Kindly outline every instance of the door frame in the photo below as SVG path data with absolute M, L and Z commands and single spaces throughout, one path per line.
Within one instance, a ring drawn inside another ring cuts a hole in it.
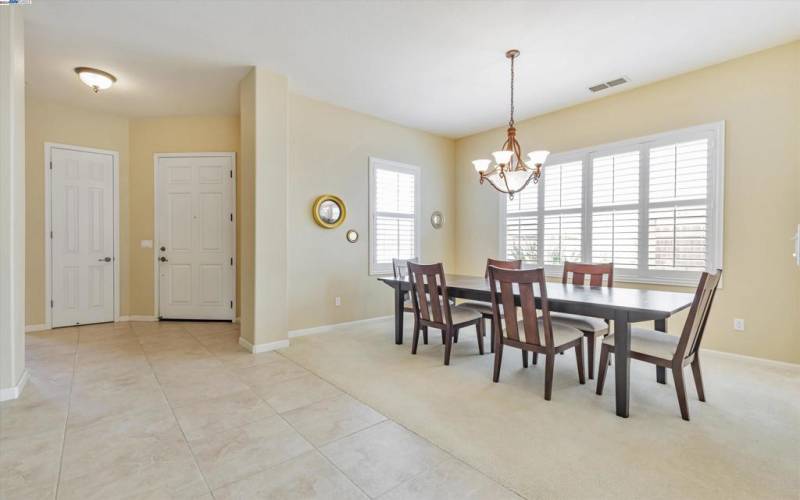
M 227 157 L 231 159 L 232 181 L 231 197 L 233 208 L 233 220 L 234 226 L 232 246 L 233 270 L 233 295 L 231 299 L 233 303 L 231 314 L 231 323 L 236 321 L 237 296 L 237 271 L 238 267 L 237 248 L 237 236 L 238 222 L 236 193 L 237 189 L 236 152 L 187 152 L 185 153 L 157 153 L 153 154 L 154 162 L 153 170 L 154 220 L 153 244 L 154 308 L 154 316 L 157 320 L 161 317 L 160 310 L 160 278 L 158 257 L 159 235 L 158 211 L 159 207 L 159 184 L 158 167 L 160 158 L 201 157 Z
M 113 322 L 120 322 L 120 277 L 119 238 L 120 234 L 119 219 L 119 152 L 115 151 L 49 142 L 45 142 L 44 147 L 45 211 L 44 215 L 45 221 L 44 225 L 45 257 L 44 267 L 45 273 L 45 324 L 47 329 L 52 329 L 52 309 L 51 305 L 52 295 L 52 239 L 50 235 L 52 230 L 51 210 L 52 202 L 51 182 L 52 171 L 51 167 L 52 157 L 52 149 L 66 149 L 75 151 L 110 155 L 112 159 L 112 168 L 113 180 L 112 184 L 114 213 L 112 218 L 114 227 L 113 236 L 113 251 L 112 258 L 114 262 L 113 270 L 114 292 L 113 311 Z

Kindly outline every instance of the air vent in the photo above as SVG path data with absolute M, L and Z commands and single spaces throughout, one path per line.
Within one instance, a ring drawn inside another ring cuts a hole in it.
M 629 82 L 629 79 L 626 77 L 619 77 L 619 78 L 602 83 L 589 87 L 589 90 L 594 93 L 613 87 Z

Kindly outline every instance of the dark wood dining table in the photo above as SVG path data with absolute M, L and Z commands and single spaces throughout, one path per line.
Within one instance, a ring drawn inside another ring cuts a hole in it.
M 547 282 L 547 295 L 550 311 L 575 314 L 613 320 L 615 339 L 615 355 L 616 415 L 625 418 L 629 417 L 630 383 L 630 340 L 632 323 L 648 321 L 654 321 L 656 330 L 666 331 L 666 318 L 692 305 L 693 294 L 676 292 L 614 287 L 593 287 Z M 491 302 L 491 295 L 488 280 L 482 277 L 447 274 L 445 278 L 449 297 Z M 403 344 L 403 300 L 411 285 L 407 278 L 398 279 L 388 276 L 377 279 L 394 289 L 395 333 L 395 344 Z M 658 367 L 656 375 L 658 383 L 666 383 L 665 368 Z M 537 307 L 540 307 L 540 298 L 536 296 Z M 518 306 L 520 298 L 517 293 L 516 300 Z

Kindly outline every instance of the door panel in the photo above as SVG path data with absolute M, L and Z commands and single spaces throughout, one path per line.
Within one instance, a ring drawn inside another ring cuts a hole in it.
M 158 162 L 158 242 L 157 246 L 159 286 L 159 313 L 162 318 L 179 319 L 233 319 L 234 276 L 233 255 L 235 234 L 233 196 L 234 188 L 232 176 L 233 158 L 229 156 L 188 156 L 182 157 L 161 157 Z
M 90 323 L 109 322 L 114 320 L 115 289 L 114 284 L 114 168 L 113 155 L 52 147 L 51 152 L 52 169 L 51 174 L 51 257 L 52 323 L 54 327 Z

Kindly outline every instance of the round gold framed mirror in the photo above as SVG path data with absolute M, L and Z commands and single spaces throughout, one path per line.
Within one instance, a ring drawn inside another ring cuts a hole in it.
M 335 228 L 342 224 L 346 217 L 346 207 L 342 199 L 333 195 L 321 195 L 315 201 L 312 210 L 313 217 L 316 223 L 321 226 L 328 229 Z
M 353 243 L 357 242 L 359 237 L 359 235 L 357 231 L 353 229 L 351 229 L 346 232 L 346 238 L 348 242 Z

